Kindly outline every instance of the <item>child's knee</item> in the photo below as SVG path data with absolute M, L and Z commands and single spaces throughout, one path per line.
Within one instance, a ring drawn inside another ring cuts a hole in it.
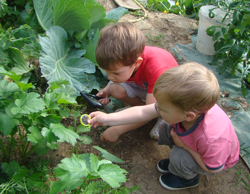
M 174 143 L 171 137 L 170 132 L 172 128 L 171 124 L 167 123 L 164 121 L 162 121 L 159 126 L 159 137 L 158 144 L 161 145 L 166 145 L 170 147 L 171 149 L 172 147 L 174 144 Z
M 111 96 L 119 100 L 120 98 L 121 100 L 124 96 L 128 96 L 127 95 L 125 88 L 119 84 L 117 84 L 113 83 L 112 85 L 111 83 L 110 90 Z

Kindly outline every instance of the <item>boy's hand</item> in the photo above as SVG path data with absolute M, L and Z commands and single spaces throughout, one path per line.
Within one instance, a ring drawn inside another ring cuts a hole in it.
M 101 136 L 100 140 L 102 141 L 109 142 L 116 142 L 120 135 L 118 132 L 119 131 L 114 128 L 116 127 L 111 127 L 107 129 L 101 134 Z
M 170 132 L 170 134 L 176 146 L 181 147 L 179 148 L 184 148 L 185 145 L 186 147 L 186 145 L 178 136 L 174 129 L 172 128 Z
M 108 93 L 106 92 L 104 91 L 106 90 L 100 90 L 96 95 L 96 96 L 105 97 L 101 99 L 98 101 L 104 105 L 106 105 L 110 102 Z
M 106 118 L 107 114 L 99 111 L 95 111 L 97 112 L 93 112 L 88 115 L 92 118 L 89 121 L 88 119 L 88 123 L 95 128 L 99 126 L 107 126 L 106 120 L 107 120 Z

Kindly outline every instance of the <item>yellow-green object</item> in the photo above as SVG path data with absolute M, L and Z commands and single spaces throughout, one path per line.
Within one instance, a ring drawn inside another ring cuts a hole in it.
M 90 121 L 91 117 L 87 114 L 82 114 L 84 115 L 81 115 L 80 119 L 80 123 L 84 126 L 89 126 L 91 125 L 87 122 L 89 118 Z

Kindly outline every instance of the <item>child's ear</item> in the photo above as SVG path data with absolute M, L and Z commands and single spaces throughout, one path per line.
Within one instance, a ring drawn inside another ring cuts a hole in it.
M 135 62 L 135 67 L 137 67 L 138 68 L 142 62 L 143 61 L 142 57 L 138 57 L 136 63 Z
M 190 121 L 194 120 L 197 116 L 197 114 L 196 113 L 191 111 L 187 111 L 186 114 L 186 121 Z

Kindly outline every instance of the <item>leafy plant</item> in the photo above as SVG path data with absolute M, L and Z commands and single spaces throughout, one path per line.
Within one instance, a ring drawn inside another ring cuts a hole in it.
M 52 1 L 48 0 L 44 1 L 34 0 L 34 6 L 38 20 L 43 29 L 45 30 L 48 37 L 39 37 L 39 41 L 43 50 L 41 58 L 40 56 L 41 70 L 43 75 L 50 83 L 61 77 L 65 77 L 76 91 L 79 96 L 79 91 L 83 91 L 90 92 L 94 89 L 100 90 L 100 87 L 93 74 L 96 72 L 95 67 L 97 64 L 95 60 L 95 49 L 97 41 L 100 35 L 99 30 L 109 23 L 117 21 L 127 10 L 123 8 L 116 9 L 106 14 L 104 7 L 100 5 L 94 0 L 89 1 L 85 0 L 54 0 Z
M 94 146 L 94 148 L 98 149 L 106 159 L 98 159 L 98 157 L 93 154 L 85 154 L 75 155 L 73 154 L 71 158 L 67 158 L 63 159 L 59 165 L 54 170 L 54 174 L 59 180 L 55 182 L 51 182 L 51 186 L 50 193 L 55 194 L 64 191 L 70 191 L 73 193 L 131 193 L 136 190 L 140 190 L 138 186 L 129 189 L 127 188 L 121 187 L 121 183 L 126 181 L 126 173 L 128 172 L 111 162 L 123 162 L 122 160 L 104 150 L 98 146 Z M 97 181 L 100 177 L 103 181 Z
M 58 80 L 57 82 L 53 82 L 44 95 L 42 99 L 38 93 L 32 91 L 32 84 L 21 81 L 21 75 L 16 75 L 13 71 L 8 72 L 2 67 L 0 67 L 0 73 L 9 76 L 14 82 L 9 83 L 5 80 L 0 81 L 0 95 L 1 101 L 0 108 L 1 112 L 0 117 L 1 131 L 5 138 L 9 139 L 9 143 L 5 142 L 5 147 L 2 139 L 0 142 L 0 147 L 3 153 L 3 157 L 5 161 L 9 162 L 11 151 L 16 150 L 21 154 L 22 161 L 23 163 L 33 151 L 40 155 L 44 155 L 48 149 L 58 149 L 57 140 L 64 141 L 71 143 L 74 147 L 79 136 L 75 131 L 64 127 L 60 122 L 62 118 L 61 114 L 65 114 L 66 109 L 64 105 L 72 104 L 76 104 L 75 97 L 76 99 L 76 92 L 70 87 L 61 88 L 61 84 L 70 84 L 66 81 Z M 20 138 L 21 147 L 17 145 L 15 137 L 16 133 Z
M 155 9 L 153 10 L 161 11 L 165 13 L 172 13 L 182 15 L 184 15 L 188 17 L 192 17 L 196 19 L 197 18 L 198 20 L 198 13 L 201 6 L 208 5 L 223 5 L 228 0 L 148 0 L 148 5 L 150 9 Z
M 48 168 L 46 166 L 42 164 L 44 168 L 38 170 L 34 169 L 29 170 L 24 166 L 20 167 L 18 163 L 14 160 L 9 163 L 7 163 L 3 162 L 1 166 L 2 171 L 1 173 L 1 177 L 5 177 L 5 178 L 1 180 L 0 184 L 1 194 L 6 193 L 4 194 L 21 193 L 29 193 L 29 191 L 33 191 L 33 194 L 36 190 L 38 194 L 39 193 L 44 190 L 48 190 L 48 188 L 44 182 L 46 182 L 48 178 L 48 174 L 44 173 L 45 168 Z
M 248 84 L 250 81 L 250 64 L 249 66 L 250 58 L 250 52 L 249 54 L 250 46 L 250 35 L 249 31 L 250 27 L 250 14 L 249 1 L 245 0 L 240 1 L 235 1 L 229 4 L 224 4 L 224 6 L 220 6 L 218 7 L 226 11 L 226 16 L 222 19 L 225 20 L 226 19 L 230 21 L 226 26 L 213 26 L 207 29 L 207 34 L 213 37 L 214 42 L 215 40 L 214 48 L 216 53 L 215 54 L 212 62 L 210 63 L 213 65 L 219 65 L 220 69 L 219 73 L 225 73 L 227 69 L 231 75 L 235 75 L 237 71 L 241 77 L 241 84 L 242 94 L 245 96 L 247 93 L 247 89 L 244 83 L 246 81 Z

